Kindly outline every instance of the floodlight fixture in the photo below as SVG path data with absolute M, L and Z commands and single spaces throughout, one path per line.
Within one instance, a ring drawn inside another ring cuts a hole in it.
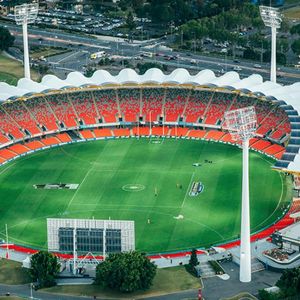
M 278 8 L 275 8 L 267 6 L 260 6 L 259 8 L 261 17 L 265 25 L 265 26 L 270 27 L 280 28 L 281 23 L 282 19 L 281 20 L 281 15 Z
M 24 4 L 15 6 L 14 13 L 15 11 L 15 20 L 17 25 L 23 25 L 24 23 L 31 24 L 29 23 L 34 23 L 37 17 L 39 8 L 38 5 L 38 3 L 33 3 L 29 4 Z
M 24 4 L 15 6 L 14 10 L 15 14 L 15 20 L 17 25 L 22 25 L 23 33 L 23 39 L 24 65 L 24 77 L 30 79 L 30 67 L 29 60 L 28 39 L 28 34 L 27 25 L 32 23 L 36 20 L 38 13 L 38 3 L 33 3 L 29 4 Z
M 257 122 L 254 106 L 250 106 L 244 108 L 228 111 L 225 114 L 225 126 L 230 133 L 233 139 L 237 141 L 244 141 L 251 138 L 255 134 Z
M 271 72 L 270 79 L 271 81 L 276 83 L 276 37 L 277 29 L 280 28 L 281 22 L 282 22 L 281 15 L 278 8 L 276 8 L 265 6 L 260 6 L 259 8 L 261 17 L 266 27 L 271 27 L 272 46 L 271 47 Z
M 240 237 L 241 241 L 240 246 L 240 273 L 239 277 L 241 282 L 251 282 L 251 253 L 250 230 L 250 215 L 249 192 L 249 139 L 254 136 L 257 125 L 257 120 L 255 110 L 253 106 L 242 108 L 225 112 L 225 122 L 224 127 L 227 128 L 233 139 L 242 142 L 243 154 L 242 198 L 241 221 L 241 232 Z

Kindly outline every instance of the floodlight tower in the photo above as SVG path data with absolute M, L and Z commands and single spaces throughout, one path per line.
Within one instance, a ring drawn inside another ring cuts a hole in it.
M 255 110 L 253 106 L 242 108 L 225 112 L 225 125 L 234 140 L 242 142 L 243 156 L 242 197 L 241 220 L 241 232 L 240 236 L 241 240 L 240 249 L 240 282 L 251 282 L 251 255 L 250 232 L 250 216 L 249 193 L 249 139 L 254 136 L 256 129 L 257 122 Z
M 272 43 L 271 50 L 271 72 L 270 79 L 271 81 L 276 83 L 276 38 L 277 28 L 280 28 L 281 22 L 282 21 L 280 13 L 278 9 L 279 8 L 275 8 L 266 6 L 260 6 L 259 8 L 261 17 L 266 27 L 271 27 L 271 34 L 272 40 L 271 45 Z
M 28 34 L 27 25 L 34 22 L 37 17 L 38 13 L 38 3 L 33 3 L 29 4 L 25 4 L 19 5 L 14 7 L 15 15 L 15 20 L 17 25 L 22 25 L 23 32 L 23 36 L 24 66 L 24 77 L 30 79 L 30 67 L 29 60 L 28 39 Z

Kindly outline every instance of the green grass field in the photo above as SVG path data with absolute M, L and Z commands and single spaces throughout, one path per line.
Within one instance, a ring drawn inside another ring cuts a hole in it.
M 240 149 L 229 145 L 193 140 L 179 140 L 167 139 L 160 143 L 151 143 L 149 139 L 131 139 L 97 141 L 68 145 L 38 152 L 22 158 L 0 168 L 0 189 L 1 207 L 0 220 L 1 234 L 4 235 L 4 224 L 8 224 L 10 239 L 17 243 L 46 249 L 46 217 L 114 219 L 134 220 L 136 231 L 136 248 L 150 253 L 154 252 L 173 251 L 203 246 L 203 247 L 237 238 L 240 228 L 241 168 L 242 153 Z M 252 232 L 257 231 L 278 219 L 282 214 L 282 206 L 286 206 L 291 197 L 288 179 L 270 168 L 274 161 L 258 153 L 251 152 L 250 157 L 251 163 L 250 174 L 251 222 Z M 80 183 L 78 190 L 52 190 L 34 189 L 33 184 L 56 183 Z M 204 191 L 194 198 L 188 195 L 192 181 L 201 181 L 204 185 Z M 130 184 L 144 187 L 139 191 L 124 188 Z M 200 167 L 191 166 L 196 162 L 202 163 Z M 181 214 L 184 219 L 174 219 Z M 212 164 L 203 162 L 211 159 Z

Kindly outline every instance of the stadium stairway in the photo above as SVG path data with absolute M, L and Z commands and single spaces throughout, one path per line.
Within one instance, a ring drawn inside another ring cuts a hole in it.
M 216 274 L 212 267 L 208 261 L 201 261 L 199 265 L 201 277 L 204 278 L 212 277 L 216 275 Z
M 73 131 L 68 131 L 67 133 L 73 141 L 76 141 L 81 139 L 80 135 L 76 131 L 72 130 Z
M 254 258 L 251 259 L 251 271 L 252 273 L 256 272 L 263 271 L 265 268 L 264 264 L 259 261 L 258 259 L 254 257 Z

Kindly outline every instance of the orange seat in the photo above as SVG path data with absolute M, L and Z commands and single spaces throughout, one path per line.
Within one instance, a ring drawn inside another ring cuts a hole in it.
M 269 148 L 264 149 L 264 152 L 268 154 L 273 155 L 284 150 L 284 147 L 281 146 L 276 144 L 274 144 L 268 147 Z
M 205 134 L 206 136 L 206 131 L 204 130 L 190 130 L 188 134 L 189 137 L 200 138 L 204 138 Z
M 285 150 L 284 150 L 280 152 L 275 154 L 276 155 L 272 155 L 276 158 L 279 159 L 281 159 L 281 158 L 285 152 Z
M 272 144 L 268 141 L 263 140 L 259 140 L 257 141 L 251 145 L 251 148 L 258 150 L 262 150 L 261 151 L 270 146 Z
M 0 143 L 4 144 L 5 143 L 9 142 L 9 140 L 5 135 L 0 133 Z
M 62 142 L 66 143 L 72 141 L 72 140 L 68 134 L 66 133 L 60 133 L 62 134 L 57 134 L 56 137 Z
M 115 136 L 130 136 L 130 130 L 127 128 L 123 129 L 122 128 L 118 129 L 114 129 L 113 132 Z
M 163 136 L 167 135 L 169 130 L 169 128 L 165 126 L 160 126 L 156 127 L 152 127 L 152 130 L 151 131 L 152 135 Z
M 34 150 L 42 148 L 46 145 L 44 144 L 40 141 L 30 141 L 32 142 L 25 143 L 25 146 L 31 149 L 32 150 Z
M 213 130 L 212 130 L 208 132 L 205 138 L 207 139 L 220 140 L 224 134 L 224 132 Z
M 60 141 L 55 137 L 49 137 L 42 139 L 43 143 L 48 146 L 58 144 L 60 144 Z
M 134 127 L 133 126 L 132 131 L 134 135 L 139 135 L 148 136 L 150 133 L 150 129 L 147 125 L 147 127 Z
M 10 159 L 16 156 L 17 156 L 17 154 L 7 149 L 3 149 L 1 150 L 0 151 L 0 157 L 7 159 Z
M 21 144 L 16 144 L 11 146 L 7 149 L 9 149 L 15 152 L 15 153 L 22 154 L 28 152 L 30 149 L 25 146 Z
M 96 137 L 94 136 L 92 131 L 90 130 L 82 130 L 84 131 L 80 131 L 81 136 L 85 139 L 91 139 Z
M 177 136 L 179 137 L 186 136 L 189 130 L 188 128 L 176 127 L 172 127 L 171 132 L 170 130 L 170 135 L 173 136 Z
M 220 140 L 224 142 L 235 143 L 236 143 L 236 141 L 232 139 L 232 137 L 230 133 L 227 133 L 224 135 L 223 136 Z
M 96 137 L 100 138 L 101 137 L 108 137 L 112 136 L 111 130 L 107 128 L 102 128 L 104 129 L 94 129 L 94 133 Z

